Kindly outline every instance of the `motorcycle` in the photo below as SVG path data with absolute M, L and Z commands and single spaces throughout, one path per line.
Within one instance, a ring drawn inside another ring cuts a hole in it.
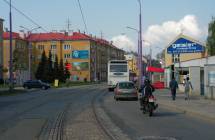
M 147 97 L 149 98 L 143 98 L 142 109 L 142 110 L 144 114 L 149 113 L 150 118 L 153 114 L 154 110 L 155 110 L 158 108 L 158 104 L 156 104 L 156 98 L 152 95 L 152 96 Z

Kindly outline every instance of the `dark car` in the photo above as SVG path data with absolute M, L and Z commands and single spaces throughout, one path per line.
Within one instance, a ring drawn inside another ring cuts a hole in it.
M 40 88 L 45 90 L 51 87 L 50 86 L 50 85 L 41 81 L 42 80 L 29 80 L 25 82 L 24 81 L 23 87 L 28 89 L 35 88 Z
M 117 83 L 116 87 L 114 91 L 114 96 L 115 100 L 124 99 L 133 99 L 138 100 L 138 93 L 137 88 L 136 88 L 134 83 L 130 81 L 124 81 L 126 82 L 121 82 Z

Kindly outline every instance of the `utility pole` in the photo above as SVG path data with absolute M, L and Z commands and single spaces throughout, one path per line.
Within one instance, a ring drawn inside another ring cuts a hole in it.
M 12 61 L 13 57 L 12 54 L 13 56 L 12 47 L 12 38 L 13 40 L 12 31 L 12 20 L 11 5 L 11 0 L 10 1 L 10 9 L 9 16 L 10 30 L 10 54 L 9 69 L 9 74 L 10 76 L 9 81 L 10 79 L 9 90 L 12 91 L 13 89 L 13 62 Z
M 139 11 L 140 9 L 139 18 L 139 39 L 140 37 L 139 42 L 139 48 L 140 46 L 139 51 L 139 66 L 140 64 L 139 69 L 140 73 L 139 74 L 139 88 L 140 88 L 142 84 L 143 72 L 142 57 L 142 46 L 143 48 L 142 43 L 142 16 L 141 12 L 142 14 L 141 0 L 138 0 L 139 4 L 139 9 L 140 7 Z

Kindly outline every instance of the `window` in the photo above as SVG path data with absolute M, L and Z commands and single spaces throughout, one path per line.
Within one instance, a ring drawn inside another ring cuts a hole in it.
M 123 83 L 119 83 L 119 89 L 134 89 L 135 87 L 133 83 L 127 83 L 129 82 L 125 83 L 127 82 Z
M 40 50 L 44 50 L 44 45 L 38 45 L 37 49 L 38 48 Z
M 110 72 L 127 72 L 127 65 L 111 65 L 110 68 Z
M 56 49 L 56 45 L 51 45 L 51 49 L 54 50 L 52 49 Z
M 70 50 L 71 48 L 71 46 L 66 44 L 65 46 L 64 44 L 64 50 Z
M 64 54 L 64 58 L 66 59 L 71 58 L 71 54 Z

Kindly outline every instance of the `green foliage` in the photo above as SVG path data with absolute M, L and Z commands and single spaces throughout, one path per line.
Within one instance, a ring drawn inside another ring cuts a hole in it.
M 212 20 L 209 24 L 208 31 L 208 36 L 207 40 L 208 52 L 210 56 L 211 56 L 215 55 L 215 18 L 212 18 Z
M 59 71 L 58 57 L 56 54 L 55 59 L 53 73 L 54 80 L 55 79 L 59 79 L 60 78 Z
M 39 80 L 46 81 L 47 80 L 46 75 L 47 74 L 46 70 L 47 62 L 47 58 L 44 50 L 41 57 L 41 61 L 40 61 L 35 75 L 36 79 L 41 79 Z
M 63 59 L 60 60 L 59 71 L 59 81 L 65 83 L 66 79 L 64 73 L 64 68 Z
M 46 79 L 45 77 L 46 81 L 47 82 L 52 83 L 54 81 L 54 77 L 53 72 L 55 71 L 53 71 L 52 56 L 51 51 L 49 51 L 49 56 L 47 60 L 47 63 L 45 72 L 47 73 L 45 73 Z
M 16 47 L 13 52 L 13 71 L 20 70 L 27 70 L 28 66 L 28 52 L 27 48 L 20 48 L 20 49 Z

